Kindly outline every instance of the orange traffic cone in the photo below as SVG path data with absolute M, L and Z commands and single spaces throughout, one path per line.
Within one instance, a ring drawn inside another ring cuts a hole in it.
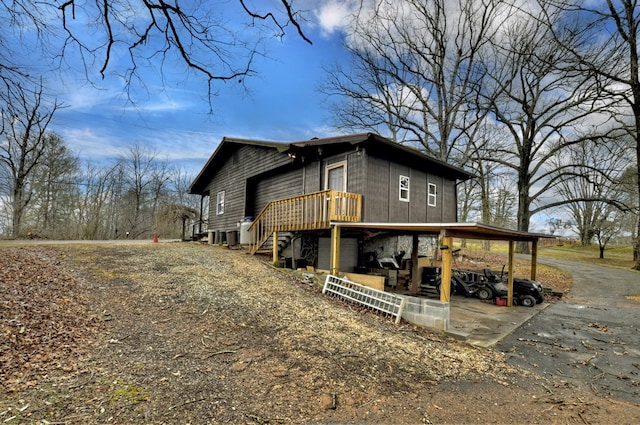
M 156 233 L 154 233 L 153 241 L 154 243 L 158 243 L 158 234 Z

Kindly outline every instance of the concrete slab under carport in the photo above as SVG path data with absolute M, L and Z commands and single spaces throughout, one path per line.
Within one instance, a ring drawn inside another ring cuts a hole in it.
M 442 331 L 449 336 L 477 346 L 486 347 L 492 347 L 508 336 L 518 328 L 548 306 L 547 302 L 538 304 L 533 307 L 513 306 L 499 306 L 491 301 L 483 301 L 476 298 L 465 298 L 461 296 L 453 296 L 450 302 L 442 302 L 437 299 L 423 296 L 412 296 L 405 294 L 397 294 L 405 299 L 402 319 L 409 323 Z
M 473 345 L 484 347 L 492 347 L 508 336 L 518 328 L 550 305 L 549 301 L 537 304 L 533 307 L 513 306 L 515 307 L 500 306 L 488 301 L 482 301 L 476 298 L 468 298 L 453 296 L 450 304 L 448 333 Z

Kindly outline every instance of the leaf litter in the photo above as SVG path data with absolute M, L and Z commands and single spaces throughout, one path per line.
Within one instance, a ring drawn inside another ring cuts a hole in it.
M 501 352 L 473 347 L 439 333 L 404 323 L 396 326 L 391 320 L 322 295 L 319 286 L 307 284 L 242 251 L 186 243 L 142 245 L 62 245 L 54 247 L 7 248 L 1 250 L 0 370 L 2 385 L 0 421 L 8 423 L 438 423 L 522 421 L 526 413 L 536 410 L 535 420 L 588 417 L 602 420 L 627 408 L 601 410 L 589 395 L 565 386 L 540 385 L 538 377 L 508 365 Z M 556 403 L 561 394 L 567 402 Z

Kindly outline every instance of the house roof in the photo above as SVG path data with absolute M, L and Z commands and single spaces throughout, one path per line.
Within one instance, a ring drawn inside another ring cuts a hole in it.
M 203 168 L 193 181 L 188 192 L 192 194 L 204 194 L 207 185 L 217 170 L 224 162 L 230 153 L 236 150 L 243 145 L 249 145 L 275 149 L 279 152 L 304 156 L 311 160 L 344 150 L 345 145 L 361 145 L 369 153 L 387 158 L 394 157 L 398 160 L 418 167 L 428 165 L 431 170 L 447 174 L 459 180 L 466 180 L 473 177 L 471 173 L 442 161 L 429 156 L 414 148 L 405 146 L 373 133 L 361 133 L 356 134 L 289 142 L 280 142 L 224 137 Z

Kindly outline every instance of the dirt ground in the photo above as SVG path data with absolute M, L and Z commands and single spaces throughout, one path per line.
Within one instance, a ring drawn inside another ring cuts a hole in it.
M 318 285 L 309 285 L 244 252 L 187 243 L 149 245 L 67 245 L 0 249 L 0 423 L 72 424 L 108 423 L 181 424 L 234 423 L 248 424 L 341 423 L 531 423 L 558 424 L 635 423 L 640 415 L 639 406 L 597 397 L 591 390 L 561 381 L 552 382 L 506 364 L 501 352 L 476 348 L 438 333 L 406 324 L 394 325 L 391 320 L 323 295 Z

